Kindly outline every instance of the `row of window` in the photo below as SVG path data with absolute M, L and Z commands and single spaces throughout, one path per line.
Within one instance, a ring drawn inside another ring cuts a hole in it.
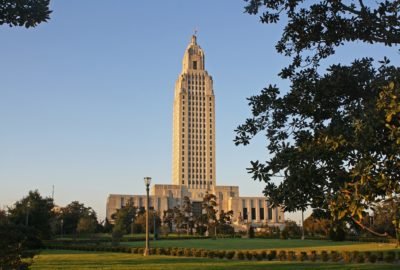
M 198 81 L 197 79 L 192 80 L 188 79 L 188 84 L 197 85 L 205 85 L 204 78 L 204 77 L 203 75 L 201 79 L 200 77 Z
M 243 208 L 243 219 L 245 220 L 249 220 L 248 210 L 247 208 Z M 250 219 L 252 220 L 256 220 L 256 208 L 251 208 L 251 214 Z M 260 220 L 264 220 L 265 216 L 264 215 L 264 208 L 259 208 L 259 218 Z M 268 208 L 268 213 L 267 213 L 269 221 L 270 220 L 272 220 L 272 214 L 273 216 L 272 208 Z
M 190 114 L 190 111 L 201 111 L 205 112 L 205 107 L 198 106 L 193 108 L 192 108 L 189 106 L 188 110 Z M 185 112 L 185 108 L 183 105 L 182 110 L 183 114 Z M 212 111 L 212 108 L 210 106 L 209 110 L 211 114 Z
M 189 84 L 188 89 L 189 90 L 205 90 L 205 89 L 204 85 L 203 87 L 199 86 L 192 86 L 192 88 Z
M 202 170 L 202 169 L 195 168 L 197 169 L 192 168 L 191 171 L 192 173 L 196 172 L 196 173 L 200 172 L 201 174 Z M 203 169 L 203 173 L 205 174 L 206 173 L 206 169 Z M 183 167 L 182 170 L 183 174 L 185 171 L 185 170 Z M 212 173 L 212 169 L 210 169 L 210 173 Z M 190 168 L 189 167 L 188 172 L 190 172 Z
M 197 92 L 189 92 L 188 97 L 189 102 L 192 99 L 197 100 L 201 100 L 205 101 L 205 97 L 201 94 L 203 94 L 203 92 L 200 92 L 198 95 Z M 209 97 L 209 101 L 212 101 L 212 97 L 210 95 Z M 185 99 L 185 95 L 182 95 L 182 99 L 184 100 Z
M 190 127 L 188 130 L 189 133 L 203 133 L 203 134 L 207 133 L 205 129 L 204 130 L 205 126 L 205 124 L 203 129 L 202 130 L 200 126 L 199 128 L 196 123 L 196 128 L 191 129 Z M 212 128 L 210 124 L 209 134 L 210 133 L 212 133 L 213 132 L 211 128 Z M 185 128 L 183 126 L 182 130 L 183 134 L 185 132 Z
M 199 162 L 194 163 L 194 161 L 192 164 L 189 160 L 188 166 L 190 170 L 190 167 L 203 167 L 203 163 L 197 163 Z M 185 167 L 185 163 L 183 161 L 182 163 L 182 167 Z M 210 173 L 212 173 L 212 169 L 210 169 Z M 207 167 L 205 163 L 204 165 L 204 167 Z M 205 158 L 204 161 L 205 162 Z M 201 162 L 201 159 L 200 160 Z M 201 168 L 200 169 L 201 171 Z
M 193 139 L 204 139 L 204 140 L 206 139 L 205 135 L 197 134 L 192 133 L 188 135 L 190 139 L 190 137 Z M 185 134 L 183 132 L 182 134 L 182 138 L 185 138 Z M 212 141 L 210 141 L 210 145 L 212 145 Z
M 188 180 L 188 184 L 191 185 L 206 185 L 207 183 L 207 181 L 199 180 Z M 212 181 L 210 178 L 209 184 L 212 185 Z M 185 184 L 185 182 L 183 178 L 182 180 L 182 184 Z
M 203 159 L 203 162 L 206 162 L 206 158 L 204 156 L 203 158 L 198 156 L 192 156 L 188 158 L 189 163 L 192 159 L 193 163 L 195 161 L 200 161 L 200 163 Z M 212 162 L 212 158 L 210 158 L 210 162 Z

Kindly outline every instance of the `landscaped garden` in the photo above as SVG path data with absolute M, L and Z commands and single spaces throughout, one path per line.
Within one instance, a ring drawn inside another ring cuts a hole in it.
M 223 238 L 219 239 L 181 239 L 152 241 L 150 250 L 152 255 L 148 257 L 143 257 L 144 247 L 144 241 L 123 242 L 113 246 L 111 241 L 94 244 L 72 243 L 61 242 L 57 244 L 53 242 L 48 244 L 48 250 L 43 250 L 34 260 L 33 269 L 74 269 L 74 265 L 80 269 L 100 268 L 105 269 L 127 269 L 133 266 L 137 269 L 171 269 L 175 268 L 196 269 L 225 269 L 229 268 L 236 269 L 382 269 L 398 269 L 400 259 L 400 251 L 395 248 L 395 244 L 389 243 L 368 243 L 344 241 L 339 242 L 324 240 L 294 240 L 234 238 Z
M 90 269 L 150 269 L 155 270 L 160 269 L 164 270 L 171 269 L 183 269 L 187 270 L 202 269 L 263 269 L 282 270 L 329 269 L 329 270 L 350 269 L 366 270 L 379 269 L 386 270 L 399 268 L 399 264 L 388 264 L 384 262 L 379 262 L 375 264 L 357 263 L 351 264 L 347 264 L 331 262 L 313 262 L 309 261 L 305 262 L 294 261 L 290 262 L 273 261 L 241 260 L 215 259 L 205 258 L 192 258 L 153 255 L 148 257 L 144 257 L 139 254 L 114 253 L 110 252 L 95 252 L 75 251 L 45 250 L 35 257 L 31 269 L 49 270 L 52 269 Z

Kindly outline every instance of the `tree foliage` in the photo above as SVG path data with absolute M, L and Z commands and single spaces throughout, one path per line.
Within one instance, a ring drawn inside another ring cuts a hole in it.
M 112 215 L 113 220 L 114 218 L 115 224 L 114 222 L 113 232 L 118 231 L 122 233 L 122 235 L 127 233 L 130 232 L 131 227 L 135 221 L 137 213 L 138 213 L 138 208 L 136 207 L 132 204 L 127 204 L 126 206 L 119 209 L 118 209 L 116 213 Z
M 23 26 L 27 28 L 34 27 L 43 22 L 47 22 L 50 18 L 51 11 L 49 8 L 50 0 L 0 0 L 0 25 L 5 24 L 11 26 Z
M 310 215 L 309 217 L 304 220 L 304 224 L 303 224 L 305 232 L 310 235 L 314 236 L 317 235 L 328 236 L 329 234 L 330 224 L 330 220 L 326 218 L 320 218 L 313 216 L 315 215 Z
M 373 5 L 371 2 L 344 0 L 314 1 L 292 0 L 244 0 L 249 3 L 245 6 L 245 12 L 255 15 L 261 13 L 260 18 L 261 22 L 266 24 L 277 23 L 283 17 L 288 20 L 280 40 L 276 45 L 276 52 L 292 57 L 292 63 L 289 67 L 282 70 L 281 76 L 285 78 L 293 75 L 294 70 L 302 65 L 318 65 L 319 61 L 335 53 L 335 48 L 348 42 L 357 41 L 368 43 L 381 43 L 390 46 L 400 44 L 400 1 L 375 1 Z
M 292 58 L 292 64 L 281 71 L 280 76 L 291 81 L 290 89 L 282 91 L 272 84 L 265 88 L 259 94 L 248 99 L 254 115 L 236 129 L 235 143 L 246 145 L 257 134 L 264 133 L 268 141 L 267 148 L 271 158 L 265 162 L 253 161 L 249 170 L 255 180 L 266 181 L 264 193 L 275 205 L 281 205 L 287 211 L 303 210 L 309 206 L 324 210 L 332 216 L 332 231 L 340 230 L 346 218 L 361 226 L 365 210 L 383 201 L 399 201 L 400 153 L 399 105 L 400 69 L 390 65 L 390 61 L 385 58 L 378 65 L 372 58 L 355 59 L 351 65 L 332 64 L 322 75 L 318 70 L 319 61 L 335 53 L 335 48 L 351 41 L 358 41 L 392 46 L 400 43 L 400 22 L 399 17 L 400 1 L 379 1 L 366 4 L 362 1 L 318 1 L 308 2 L 297 0 L 250 0 L 244 11 L 255 15 L 262 11 L 261 19 L 262 23 L 276 23 L 282 15 L 287 17 L 287 23 L 280 40 L 276 46 L 277 51 Z M 282 176 L 282 181 L 278 184 L 273 181 L 275 176 Z M 399 219 L 393 221 L 399 229 Z
M 41 240 L 37 236 L 37 231 L 32 227 L 28 227 L 21 225 L 17 225 L 10 223 L 2 223 L 0 226 L 0 269 L 26 269 L 29 263 L 26 259 L 31 258 L 36 254 L 31 250 L 37 250 L 42 248 L 42 244 Z
M 93 216 L 85 215 L 80 218 L 77 225 L 77 229 L 76 229 L 78 233 L 87 234 L 91 234 L 95 233 L 97 226 L 97 221 Z
M 60 224 L 62 219 L 63 225 L 63 233 L 68 234 L 76 234 L 77 230 L 80 219 L 86 217 L 93 219 L 97 225 L 97 215 L 95 211 L 90 207 L 86 207 L 84 204 L 77 201 L 74 201 L 69 204 L 61 209 L 57 215 L 57 219 Z
M 28 195 L 15 203 L 14 206 L 8 209 L 8 218 L 11 223 L 18 225 L 26 225 L 33 228 L 38 232 L 38 236 L 42 239 L 49 239 L 51 236 L 51 223 L 54 217 L 52 210 L 54 206 L 52 198 L 43 198 L 37 190 L 33 191 L 30 191 Z

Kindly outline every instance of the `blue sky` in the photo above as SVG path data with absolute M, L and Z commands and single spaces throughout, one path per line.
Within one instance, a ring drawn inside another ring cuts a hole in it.
M 264 136 L 257 137 L 249 147 L 237 147 L 233 145 L 234 129 L 251 114 L 245 98 L 258 93 L 265 86 L 271 83 L 287 88 L 287 82 L 280 80 L 276 73 L 290 61 L 275 52 L 274 46 L 281 33 L 282 25 L 269 26 L 260 24 L 258 17 L 243 13 L 244 1 L 221 0 L 217 1 L 159 1 L 53 0 L 51 20 L 32 29 L 0 27 L 0 207 L 10 205 L 27 194 L 29 190 L 37 189 L 45 196 L 51 196 L 52 185 L 55 185 L 55 202 L 63 206 L 76 199 L 93 208 L 104 218 L 107 195 L 111 193 L 144 194 L 143 176 L 151 176 L 154 183 L 171 184 L 172 130 L 172 111 L 174 83 L 181 70 L 182 56 L 195 28 L 198 32 L 198 42 L 206 53 L 206 68 L 213 77 L 216 99 L 217 183 L 221 185 L 239 185 L 241 195 L 261 195 L 263 184 L 252 181 L 245 169 L 251 160 L 267 158 Z M 329 61 L 348 64 L 353 58 L 368 55 L 380 59 L 386 55 L 398 64 L 399 56 L 397 49 L 355 43 L 344 47 Z

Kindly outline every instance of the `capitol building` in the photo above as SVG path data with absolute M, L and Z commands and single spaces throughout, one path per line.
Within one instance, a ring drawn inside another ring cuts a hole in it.
M 175 85 L 173 111 L 173 148 L 172 171 L 172 185 L 156 184 L 151 186 L 150 193 L 150 208 L 159 212 L 162 217 L 163 211 L 173 208 L 182 204 L 182 200 L 186 196 L 190 198 L 194 214 L 201 213 L 201 204 L 205 194 L 210 193 L 216 195 L 217 209 L 227 211 L 233 210 L 233 218 L 234 224 L 250 223 L 255 225 L 266 224 L 276 226 L 281 225 L 284 221 L 284 211 L 280 208 L 272 208 L 266 197 L 252 197 L 240 196 L 238 186 L 223 186 L 217 185 L 216 172 L 216 150 L 215 97 L 212 78 L 205 69 L 205 55 L 203 50 L 197 43 L 197 38 L 194 34 L 183 56 L 182 68 Z M 108 220 L 112 221 L 112 214 L 129 203 L 133 203 L 136 207 L 144 207 L 146 203 L 146 195 L 126 194 L 110 194 L 107 199 L 106 213 Z

